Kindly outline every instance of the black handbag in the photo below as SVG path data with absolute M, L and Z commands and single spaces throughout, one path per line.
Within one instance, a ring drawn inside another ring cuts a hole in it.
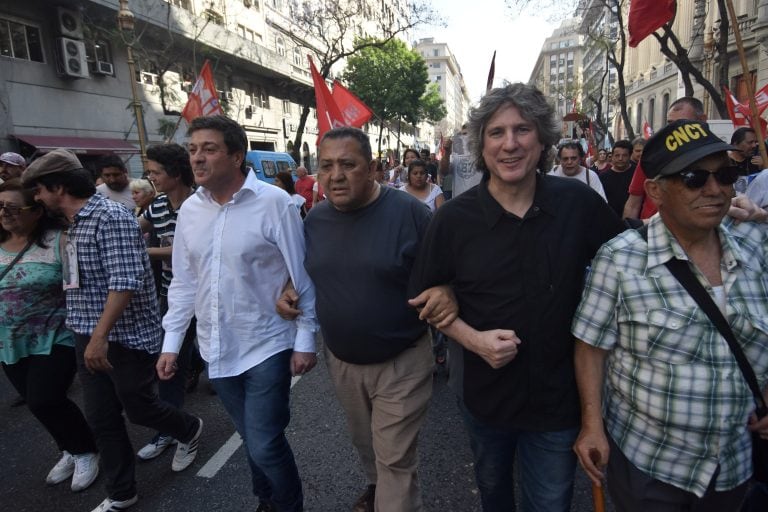
M 747 359 L 725 317 L 696 277 L 690 268 L 687 261 L 676 259 L 668 260 L 665 265 L 706 314 L 727 342 L 752 393 L 756 406 L 755 412 L 758 419 L 765 417 L 768 413 L 768 409 L 753 369 Z M 761 438 L 758 433 L 752 432 L 752 447 L 753 477 L 757 482 L 768 483 L 768 440 Z

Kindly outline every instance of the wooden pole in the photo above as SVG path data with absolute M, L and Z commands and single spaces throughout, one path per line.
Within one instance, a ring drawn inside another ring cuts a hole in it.
M 726 0 L 727 7 L 731 22 L 730 24 L 733 28 L 738 52 L 749 98 L 752 128 L 754 129 L 757 136 L 760 155 L 763 162 L 762 167 L 768 166 L 768 153 L 765 146 L 765 135 L 763 134 L 758 111 L 755 99 L 755 89 L 751 80 L 751 76 L 744 49 L 739 26 L 732 0 Z
M 604 487 L 593 483 L 592 488 L 594 511 L 597 512 L 605 512 L 605 500 Z M 589 451 L 589 456 L 593 463 L 596 464 L 599 462 L 600 456 L 598 451 L 594 448 Z

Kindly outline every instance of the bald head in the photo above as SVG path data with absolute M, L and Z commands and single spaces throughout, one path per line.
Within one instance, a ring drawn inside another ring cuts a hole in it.
M 305 167 L 301 166 L 300 166 L 296 169 L 296 173 L 299 178 L 302 178 L 308 175 L 308 171 Z
M 667 115 L 667 124 L 680 120 L 705 121 L 708 120 L 703 109 L 703 104 L 698 99 L 690 97 L 682 97 L 675 101 L 669 108 Z

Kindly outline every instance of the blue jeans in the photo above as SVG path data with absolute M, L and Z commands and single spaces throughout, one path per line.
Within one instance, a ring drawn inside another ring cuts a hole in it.
M 290 367 L 291 350 L 286 350 L 273 356 L 238 376 L 212 379 L 212 384 L 245 444 L 248 461 L 252 472 L 253 493 L 263 502 L 271 502 L 278 511 L 297 512 L 303 510 L 303 496 L 301 483 L 292 451 L 284 433 L 290 419 L 289 397 L 291 376 Z
M 513 474 L 515 455 L 519 457 L 518 462 L 519 486 L 521 493 L 521 507 L 524 512 L 569 512 L 571 505 L 576 464 L 576 457 L 572 448 L 579 431 L 577 428 L 554 432 L 538 432 L 491 426 L 477 419 L 460 403 L 460 407 L 469 436 L 474 458 L 476 483 L 481 494 L 483 512 L 512 512 L 516 510 Z

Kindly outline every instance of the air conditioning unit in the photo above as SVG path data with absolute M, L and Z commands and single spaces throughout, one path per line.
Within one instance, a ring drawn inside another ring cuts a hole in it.
M 61 76 L 72 78 L 89 78 L 88 65 L 84 42 L 69 38 L 61 37 L 56 40 L 58 73 Z
M 77 39 L 83 39 L 83 21 L 81 13 L 76 10 L 63 7 L 57 7 L 57 30 L 59 35 L 70 38 Z
M 100 75 L 114 75 L 114 69 L 112 63 L 100 61 L 96 61 L 91 63 L 91 70 L 93 74 Z

